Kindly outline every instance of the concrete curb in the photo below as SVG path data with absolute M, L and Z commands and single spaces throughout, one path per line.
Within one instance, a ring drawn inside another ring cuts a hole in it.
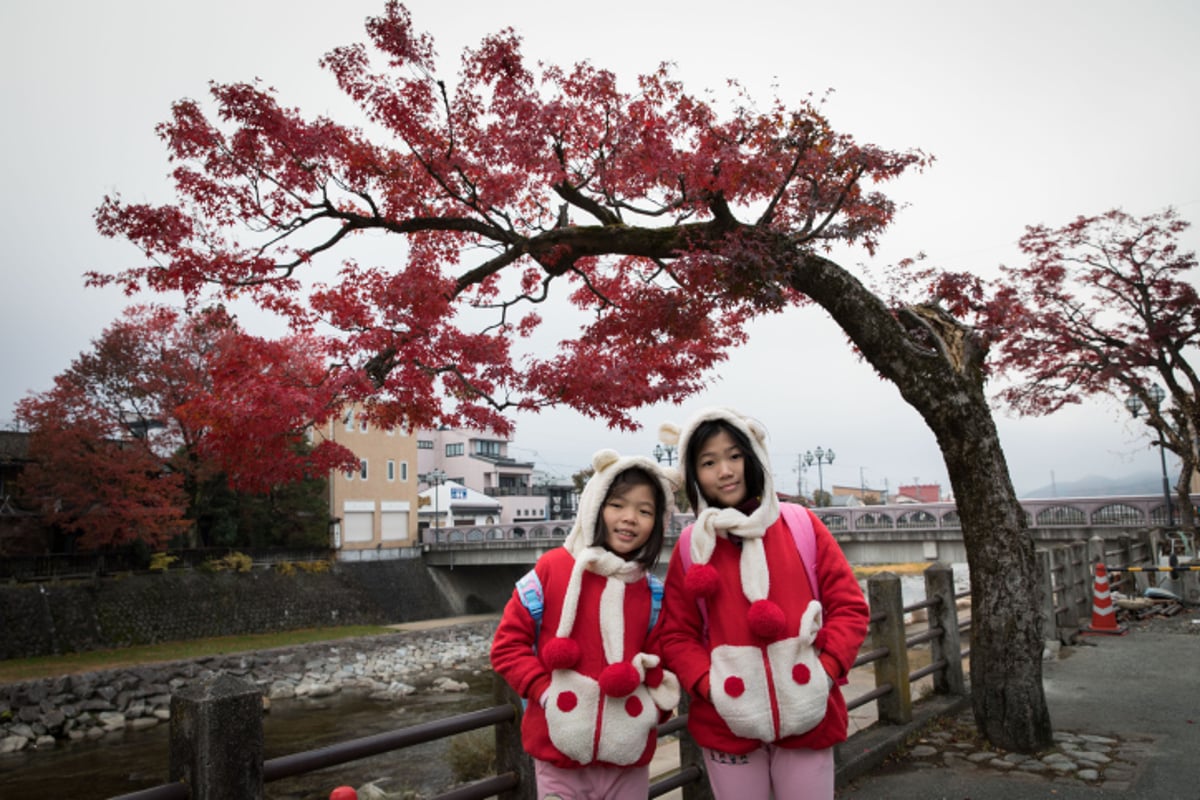
M 913 705 L 913 718 L 909 723 L 901 725 L 889 725 L 876 722 L 868 728 L 853 734 L 844 742 L 835 747 L 836 773 L 836 785 L 839 789 L 859 777 L 878 769 L 888 757 L 902 748 L 909 737 L 937 718 L 958 713 L 970 707 L 971 699 L 970 695 L 956 696 L 938 696 L 934 695 Z

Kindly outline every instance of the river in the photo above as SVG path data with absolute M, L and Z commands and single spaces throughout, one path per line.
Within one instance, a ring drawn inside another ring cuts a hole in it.
M 76 800 L 99 800 L 164 783 L 168 780 L 168 723 L 147 730 L 119 732 L 91 741 L 63 742 L 53 749 L 0 755 L 0 796 L 5 800 L 44 800 L 48 797 Z M 448 672 L 450 676 L 471 686 L 467 693 L 422 693 L 388 703 L 342 693 L 317 700 L 274 701 L 270 713 L 264 716 L 264 738 L 267 758 L 316 749 L 340 741 L 398 729 L 492 705 L 491 672 L 477 669 Z M 406 790 L 427 798 L 456 783 L 447 758 L 449 740 L 441 740 L 266 784 L 265 796 L 271 800 L 326 800 L 334 786 L 359 785 L 378 779 L 380 787 L 400 798 Z

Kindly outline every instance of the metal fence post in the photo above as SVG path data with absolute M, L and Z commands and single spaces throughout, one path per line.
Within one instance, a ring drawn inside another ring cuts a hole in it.
M 496 774 L 513 773 L 518 777 L 518 788 L 499 795 L 502 800 L 534 800 L 536 796 L 536 780 L 532 758 L 524 751 L 521 735 L 522 700 L 500 675 L 493 675 L 493 700 L 498 705 L 512 705 L 517 713 L 512 721 L 496 723 L 495 730 Z
M 937 603 L 928 609 L 930 626 L 940 628 L 941 636 L 931 640 L 931 657 L 934 663 L 944 660 L 947 667 L 932 674 L 934 691 L 938 694 L 965 695 L 966 690 L 961 653 L 960 634 L 955 596 L 953 569 L 948 564 L 937 562 L 924 571 L 926 598 L 930 600 L 937 599 Z
M 872 635 L 872 647 L 877 648 L 887 648 L 889 655 L 875 662 L 876 687 L 890 685 L 892 690 L 876 701 L 879 721 L 889 724 L 904 724 L 912 720 L 912 707 L 908 655 L 906 642 L 901 583 L 899 577 L 892 572 L 884 572 L 868 578 L 868 599 L 872 615 L 885 614 L 886 618 L 876 623 Z
M 169 774 L 172 781 L 182 781 L 190 787 L 192 800 L 263 800 L 263 705 L 261 691 L 253 684 L 231 675 L 223 674 L 199 684 L 185 686 L 171 697 L 170 708 Z

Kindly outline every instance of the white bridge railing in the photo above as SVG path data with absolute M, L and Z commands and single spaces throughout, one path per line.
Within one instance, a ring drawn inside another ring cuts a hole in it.
M 1036 529 L 1071 528 L 1133 528 L 1166 526 L 1168 515 L 1164 497 L 1153 495 L 1120 496 L 1021 500 L 1028 525 Z M 833 534 L 891 531 L 957 531 L 961 527 L 956 505 L 953 501 L 937 503 L 826 507 L 812 509 Z M 507 525 L 474 525 L 423 529 L 421 541 L 426 546 L 436 550 L 440 546 L 511 547 L 564 538 L 571 528 L 574 520 L 548 520 Z M 667 538 L 673 539 L 692 519 L 691 513 L 675 515 Z M 1200 503 L 1200 496 L 1193 495 L 1192 504 Z

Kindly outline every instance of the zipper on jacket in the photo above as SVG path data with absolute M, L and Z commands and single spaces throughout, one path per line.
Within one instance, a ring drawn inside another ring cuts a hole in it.
M 598 759 L 599 747 L 600 740 L 602 733 L 602 722 L 607 698 L 602 691 L 599 694 L 599 699 L 594 726 L 594 733 L 592 747 L 592 756 L 591 763 L 595 763 Z
M 780 735 L 780 714 L 778 700 L 774 684 L 774 677 L 772 673 L 768 652 L 766 647 L 760 647 L 760 651 L 763 659 L 765 677 L 772 720 L 772 729 L 773 737 L 772 741 L 778 740 Z

